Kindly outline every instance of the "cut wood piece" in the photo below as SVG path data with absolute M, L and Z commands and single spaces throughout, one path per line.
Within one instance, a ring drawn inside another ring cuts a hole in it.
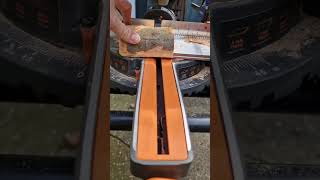
M 119 46 L 119 51 L 120 55 L 130 57 L 154 57 L 173 58 L 174 42 L 174 36 L 172 32 L 172 28 L 168 27 L 159 27 L 137 26 L 131 26 L 134 30 L 136 32 L 140 35 L 141 41 L 137 44 L 129 44 L 122 41 L 120 41 Z
M 206 23 L 202 23 L 190 22 L 179 21 L 163 20 L 161 24 L 162 27 L 169 27 L 173 28 L 174 40 L 174 59 L 200 60 L 210 60 L 210 24 Z
M 205 32 L 210 32 L 210 24 L 208 23 L 193 22 L 179 21 L 168 20 L 164 20 L 161 22 L 161 26 L 164 27 L 171 27 L 175 29 L 185 30 L 189 30 Z
M 139 33 L 141 38 L 141 42 L 139 44 L 135 45 L 128 44 L 120 40 L 119 47 L 119 51 L 120 55 L 127 57 L 143 57 L 166 58 L 173 58 L 176 60 L 197 60 L 208 61 L 210 58 L 210 27 L 208 23 L 201 23 L 189 22 L 166 20 L 161 21 L 161 27 L 150 27 L 153 22 L 146 23 L 148 20 L 137 19 L 134 19 L 132 24 L 135 31 Z

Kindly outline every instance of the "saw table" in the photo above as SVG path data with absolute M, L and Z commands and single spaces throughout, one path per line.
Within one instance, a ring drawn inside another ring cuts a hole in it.
M 183 60 L 199 60 L 206 61 L 210 60 L 212 65 L 211 106 L 213 136 L 212 140 L 213 146 L 216 152 L 213 156 L 213 164 L 214 173 L 212 177 L 216 179 L 237 180 L 245 180 L 245 175 L 234 129 L 228 95 L 226 91 L 221 71 L 221 53 L 220 40 L 217 35 L 220 30 L 219 21 L 214 20 L 210 25 L 205 23 L 192 23 L 172 21 L 163 21 L 158 25 L 152 20 L 134 19 L 132 26 L 138 33 L 147 35 L 141 37 L 141 42 L 136 45 L 129 45 L 120 40 L 119 47 L 119 52 L 127 56 L 144 58 L 137 76 L 138 86 L 133 125 L 133 138 L 131 148 L 131 171 L 135 176 L 145 179 L 177 179 L 186 176 L 193 159 L 189 127 L 174 61 Z M 88 143 L 92 142 L 95 136 L 95 144 L 88 147 L 97 147 L 101 145 L 102 129 L 103 124 L 99 118 L 103 118 L 104 107 L 102 105 L 104 96 L 98 94 L 96 87 L 91 87 L 90 92 L 92 104 L 99 104 L 96 108 L 89 106 L 88 116 L 97 116 L 98 120 L 96 126 L 92 120 L 87 122 L 84 138 L 83 149 L 87 150 Z M 80 177 L 86 179 L 93 175 L 97 177 L 103 174 L 98 156 L 100 149 L 95 148 L 90 151 L 83 151 L 83 157 L 80 169 Z M 95 48 L 94 62 L 103 61 L 105 56 L 105 41 L 106 29 L 102 26 L 106 23 L 105 16 L 101 16 Z M 104 68 L 94 64 L 96 77 L 92 77 L 94 81 L 100 81 L 106 79 Z M 88 165 L 94 162 L 93 169 L 96 173 L 88 172 Z M 95 135 L 91 131 L 96 127 Z M 98 110 L 98 114 L 92 110 Z
M 131 170 L 134 175 L 145 179 L 157 177 L 158 178 L 172 178 L 176 179 L 186 176 L 193 157 L 188 123 L 176 71 L 173 58 L 145 57 L 142 63 L 140 73 L 137 93 L 136 106 L 133 127 L 133 139 L 131 149 Z M 153 20 L 137 20 L 135 24 L 150 26 L 154 26 Z M 145 44 L 151 44 L 149 39 L 147 39 Z M 157 55 L 150 50 L 150 55 Z M 162 55 L 160 47 L 158 55 Z M 147 45 L 144 49 L 149 49 Z M 144 41 L 144 36 L 141 40 Z M 143 52 L 139 54 L 144 55 Z
M 174 49 L 171 57 L 161 57 L 162 53 L 151 54 L 156 48 L 160 53 L 163 47 L 156 45 L 150 49 L 150 39 L 143 41 L 145 50 L 149 50 L 149 55 L 145 56 L 140 70 L 137 76 L 138 87 L 133 124 L 133 138 L 131 148 L 131 172 L 136 176 L 145 179 L 177 179 L 186 176 L 193 157 L 190 137 L 189 122 L 187 118 L 174 62 L 185 59 L 206 61 L 210 60 L 210 25 L 203 23 L 191 23 L 171 21 L 162 21 L 161 25 L 155 24 L 153 20 L 133 20 L 134 25 L 153 26 L 171 28 L 174 35 Z M 78 176 L 80 180 L 101 178 L 107 174 L 103 169 L 106 164 L 100 156 L 103 150 L 103 129 L 106 129 L 102 119 L 107 116 L 105 103 L 106 84 L 101 82 L 106 82 L 108 61 L 106 54 L 105 39 L 107 29 L 103 26 L 107 23 L 105 12 L 100 17 L 93 57 L 92 74 L 90 80 L 94 83 L 89 87 L 88 108 L 83 138 L 83 149 L 81 154 L 79 171 Z M 241 160 L 232 124 L 231 113 L 220 70 L 219 57 L 217 53 L 211 53 L 213 61 L 213 83 L 215 91 L 212 95 L 215 99 L 213 108 L 216 114 L 212 119 L 217 125 L 212 129 L 221 128 L 216 131 L 218 140 L 212 143 L 217 145 L 217 151 L 220 147 L 222 141 L 224 143 L 224 154 L 218 154 L 223 159 L 217 159 L 214 168 L 223 167 L 234 180 L 244 180 L 244 175 Z M 225 173 L 221 171 L 213 175 L 224 179 Z M 185 51 L 184 47 L 194 48 L 192 52 Z M 154 35 L 153 39 L 157 40 L 157 34 Z
M 210 29 L 209 24 L 203 23 L 191 23 L 171 21 L 162 21 L 160 27 L 167 27 L 165 28 L 152 28 L 156 24 L 151 20 L 142 20 L 137 19 L 133 21 L 133 28 L 142 35 L 140 44 L 136 45 L 130 45 L 120 41 L 119 50 L 123 56 L 140 57 L 144 58 L 142 64 L 138 81 L 138 85 L 135 114 L 133 125 L 133 138 L 131 150 L 131 172 L 136 176 L 146 179 L 155 177 L 176 179 L 186 176 L 193 157 L 190 139 L 189 127 L 185 111 L 174 62 L 180 60 L 197 60 L 208 61 L 210 58 Z M 216 170 L 213 176 L 216 179 L 225 179 L 228 175 L 230 180 L 233 179 L 240 180 L 244 179 L 244 174 L 236 137 L 234 132 L 228 98 L 224 86 L 220 70 L 219 55 L 218 51 L 214 51 L 211 56 L 213 76 L 212 85 L 213 112 L 214 114 L 213 121 L 215 125 L 212 129 L 218 134 L 214 134 L 214 147 L 217 147 L 218 157 L 214 164 Z M 219 151 L 222 143 L 227 148 L 221 149 L 224 151 Z M 212 46 L 218 50 L 218 46 Z M 197 51 L 192 51 L 192 47 Z M 171 37 L 170 32 L 174 35 Z M 159 33 L 162 29 L 163 33 Z M 149 34 L 145 33 L 149 30 Z M 166 29 L 170 27 L 173 29 Z
M 135 110 L 133 124 L 133 138 L 131 148 L 131 172 L 136 176 L 145 179 L 176 179 L 181 178 L 187 175 L 189 167 L 193 159 L 189 127 L 175 66 L 175 62 L 181 60 L 197 60 L 206 61 L 210 60 L 210 25 L 205 23 L 193 23 L 170 21 L 162 21 L 160 25 L 151 20 L 136 19 L 132 21 L 134 26 L 155 27 L 165 27 L 164 29 L 172 31 L 174 37 L 171 42 L 160 42 L 161 33 L 152 33 L 148 40 L 142 37 L 141 44 L 131 47 L 133 45 L 120 44 L 120 50 L 126 48 L 124 53 L 130 52 L 129 56 L 144 58 L 140 69 L 137 76 L 138 86 Z M 216 126 L 221 129 L 217 137 L 221 137 L 230 150 L 225 151 L 227 156 L 223 156 L 225 162 L 230 161 L 229 167 L 232 177 L 237 180 L 242 180 L 244 177 L 241 161 L 233 128 L 227 96 L 224 89 L 221 73 L 219 69 L 220 65 L 217 60 L 219 56 L 214 57 L 214 66 L 213 70 L 214 78 L 212 82 L 216 90 L 213 95 L 217 100 L 214 108 L 217 115 L 212 119 L 222 125 Z M 104 22 L 102 17 L 98 31 L 97 42 L 95 49 L 94 63 L 101 61 L 104 50 L 103 36 L 105 35 L 105 30 L 102 26 Z M 91 151 L 83 151 L 83 157 L 80 170 L 80 177 L 88 177 L 90 172 L 85 171 L 86 165 L 85 161 L 89 161 L 88 157 L 92 158 L 93 162 L 99 163 L 96 155 L 84 156 Z M 87 130 L 84 135 L 84 141 L 92 142 L 93 135 L 90 131 L 95 125 L 88 121 L 86 126 Z M 103 95 L 98 98 L 97 93 L 89 93 L 96 98 L 91 97 L 92 103 L 101 105 Z M 100 75 L 97 75 L 101 80 L 105 78 L 103 68 L 94 65 L 98 72 L 100 68 Z M 99 127 L 103 124 L 96 124 L 96 133 L 100 132 Z M 165 49 L 167 53 L 162 53 L 164 47 L 174 47 L 174 49 Z M 96 109 L 100 112 L 105 112 L 100 108 Z M 87 137 L 86 132 L 92 135 Z M 96 117 L 101 119 L 101 114 Z M 89 144 L 83 143 L 84 147 Z M 168 50 L 173 52 L 168 54 Z M 101 142 L 96 139 L 96 143 Z M 224 175 L 219 172 L 217 174 Z M 90 89 L 93 91 L 94 87 Z

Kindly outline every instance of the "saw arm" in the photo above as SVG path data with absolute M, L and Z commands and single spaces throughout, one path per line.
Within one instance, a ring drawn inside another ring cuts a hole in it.
M 145 179 L 154 177 L 175 178 L 180 178 L 186 176 L 190 164 L 193 158 L 191 147 L 189 131 L 182 99 L 179 91 L 177 77 L 174 70 L 174 65 L 171 59 L 164 59 L 146 58 L 142 64 L 139 86 L 137 95 L 135 115 L 133 130 L 133 141 L 131 151 L 131 170 L 134 175 Z

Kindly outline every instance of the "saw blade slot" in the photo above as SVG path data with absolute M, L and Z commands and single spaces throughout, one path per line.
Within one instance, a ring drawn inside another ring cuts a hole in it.
M 157 118 L 158 144 L 158 154 L 169 154 L 168 140 L 167 135 L 167 131 L 166 116 L 165 112 L 164 95 L 162 69 L 161 63 L 161 59 L 156 59 L 157 73 L 157 107 L 158 109 L 157 114 Z

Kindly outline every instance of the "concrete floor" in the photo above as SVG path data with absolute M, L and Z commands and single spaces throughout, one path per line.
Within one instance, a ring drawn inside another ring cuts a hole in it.
M 299 164 L 320 165 L 320 145 L 319 141 L 320 137 L 320 115 L 300 114 L 250 113 L 235 113 L 235 123 L 240 142 L 241 150 L 247 162 L 256 163 L 268 163 Z
M 8 103 L 2 102 L 0 105 L 0 140 L 1 144 L 0 149 L 0 154 L 21 154 L 55 156 L 74 156 L 77 149 L 68 148 L 64 144 L 64 136 L 68 133 L 79 130 L 82 125 L 83 117 L 82 107 L 72 108 L 68 108 L 58 105 L 31 104 L 19 103 Z

